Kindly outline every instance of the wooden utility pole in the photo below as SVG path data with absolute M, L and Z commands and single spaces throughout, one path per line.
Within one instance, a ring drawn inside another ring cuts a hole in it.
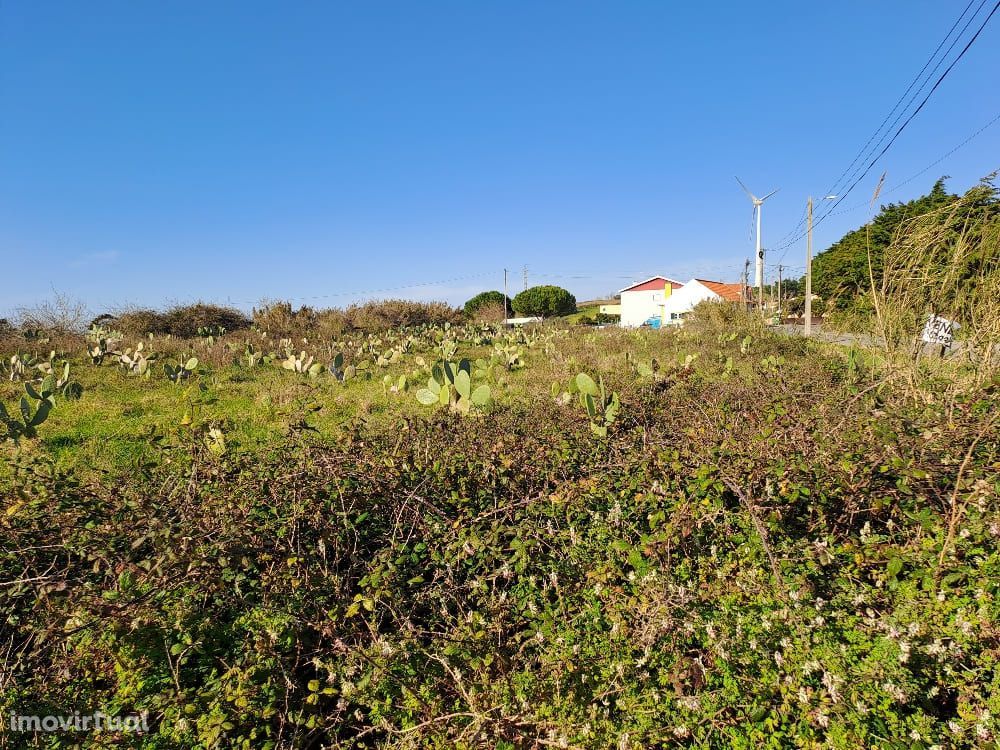
M 747 310 L 749 310 L 751 305 L 749 297 L 747 293 L 748 292 L 749 270 L 750 260 L 746 259 L 743 273 L 741 279 L 741 295 L 745 302 Z
M 813 218 L 813 198 L 810 196 L 807 203 L 807 239 L 806 262 L 805 276 L 804 323 L 804 336 L 811 336 L 812 310 L 812 293 L 811 289 L 812 275 L 812 240 Z
M 777 304 L 777 308 L 779 323 L 781 322 L 782 298 L 782 274 L 783 268 L 779 263 L 778 270 Z

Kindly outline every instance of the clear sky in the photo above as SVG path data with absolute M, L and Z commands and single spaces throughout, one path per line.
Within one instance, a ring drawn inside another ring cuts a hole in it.
M 920 69 L 967 3 L 918 0 L 686 3 L 625 1 L 297 2 L 2 0 L 0 10 L 0 312 L 64 291 L 87 301 L 96 313 L 123 303 L 160 304 L 200 299 L 250 305 L 267 296 L 332 307 L 363 297 L 442 298 L 457 304 L 481 289 L 502 287 L 502 268 L 511 269 L 511 292 L 520 290 L 525 263 L 531 283 L 560 283 L 584 299 L 654 273 L 735 281 L 751 253 L 750 203 L 733 178 L 737 174 L 758 194 L 781 189 L 763 208 L 763 245 L 774 245 L 802 216 L 807 194 L 822 195 L 841 174 Z M 844 208 L 864 202 L 884 168 L 887 189 L 920 171 L 1000 114 L 1000 17 L 995 19 Z M 883 198 L 903 201 L 927 191 L 937 176 L 949 174 L 951 190 L 964 190 L 1000 165 L 999 122 L 923 175 Z M 815 234 L 819 250 L 867 219 L 865 207 L 821 223 Z M 802 267 L 804 240 L 788 249 L 784 264 Z

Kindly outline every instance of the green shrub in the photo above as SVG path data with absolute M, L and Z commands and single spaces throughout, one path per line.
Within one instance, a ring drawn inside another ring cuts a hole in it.
M 758 331 L 764 326 L 759 312 L 749 310 L 742 304 L 734 302 L 725 302 L 706 300 L 696 305 L 684 318 L 685 326 L 690 329 L 696 329 L 703 327 L 714 330 L 727 330 L 744 329 L 748 331 Z
M 466 302 L 464 306 L 464 311 L 467 316 L 474 317 L 485 307 L 506 306 L 507 311 L 511 309 L 511 299 L 498 290 L 481 292 Z
M 512 304 L 514 311 L 522 316 L 536 316 L 547 317 L 569 315 L 576 311 L 576 299 L 571 293 L 561 287 L 550 285 L 541 285 L 527 289 L 520 293 L 513 299 Z

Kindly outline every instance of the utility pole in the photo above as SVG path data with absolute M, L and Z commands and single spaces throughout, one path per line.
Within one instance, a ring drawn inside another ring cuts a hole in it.
M 804 335 L 807 337 L 811 335 L 812 303 L 811 302 L 812 294 L 811 290 L 812 274 L 812 240 L 813 218 L 813 198 L 810 196 L 807 203 L 807 240 L 806 263 L 805 277 L 804 324 Z
M 745 302 L 748 311 L 750 308 L 750 300 L 747 294 L 749 278 L 748 279 L 750 260 L 746 259 L 743 273 L 741 277 L 741 295 Z
M 810 196 L 807 203 L 807 247 L 805 281 L 805 306 L 804 335 L 808 337 L 811 333 L 812 315 L 812 242 L 813 220 L 813 198 Z M 827 201 L 836 199 L 838 195 L 827 195 L 822 200 Z M 881 187 L 881 181 L 878 186 Z
M 757 217 L 756 250 L 755 284 L 757 291 L 757 303 L 760 308 L 762 317 L 764 314 L 763 299 L 764 271 L 764 264 L 765 250 L 761 245 L 760 230 L 761 218 L 759 209 L 758 208 Z
M 781 320 L 782 298 L 782 275 L 783 267 L 779 263 L 778 268 L 778 276 L 777 299 L 777 312 L 780 325 Z
M 508 317 L 507 303 L 508 295 L 508 270 L 504 267 L 504 320 L 506 321 Z
M 527 265 L 523 265 L 523 282 L 524 290 L 528 290 L 528 269 Z

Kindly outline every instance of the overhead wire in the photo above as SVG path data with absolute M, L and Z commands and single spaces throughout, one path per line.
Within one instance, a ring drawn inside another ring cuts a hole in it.
M 856 155 L 851 163 L 824 194 L 835 194 L 841 186 L 841 182 L 846 177 L 845 186 L 856 173 L 850 170 L 861 161 L 861 164 L 876 151 L 909 107 L 924 88 L 973 21 L 988 0 L 981 0 L 979 6 L 934 67 L 890 125 L 889 121 L 921 78 L 967 13 L 976 0 L 970 0 L 958 18 L 953 24 L 931 55 L 872 135 Z M 885 127 L 885 132 L 878 140 L 869 152 L 869 148 Z
M 851 173 L 852 168 L 865 157 L 868 149 L 883 130 L 911 91 L 922 77 L 968 12 L 976 0 L 970 0 L 962 12 L 939 43 L 933 52 L 879 125 L 846 168 L 823 195 L 835 194 L 843 179 L 849 175 L 853 177 L 857 172 Z M 904 108 L 893 122 L 893 126 L 899 119 L 933 75 L 975 18 L 988 0 L 981 0 L 979 6 L 944 54 Z M 797 232 L 807 221 L 805 209 L 794 226 L 776 242 L 778 249 L 785 247 L 782 243 Z M 889 131 L 888 129 L 872 150 L 874 151 L 883 142 Z M 790 240 L 795 241 L 802 236 Z
M 937 80 L 917 107 L 906 119 L 885 146 L 873 157 L 864 170 L 838 198 L 828 210 L 814 223 L 814 228 L 827 218 L 867 175 L 878 161 L 889 149 L 905 129 L 922 110 L 937 89 L 972 46 L 1000 7 L 1000 0 L 998 0 L 989 13 L 955 59 L 948 66 Z
M 1000 114 L 997 114 L 988 122 L 972 133 L 961 142 L 917 172 L 880 193 L 881 196 L 892 194 L 938 165 L 967 145 L 995 124 L 1000 121 Z M 792 244 L 802 238 L 805 234 L 799 234 L 787 243 L 783 243 L 784 237 L 776 243 L 775 252 L 784 251 L 778 260 L 778 264 L 782 261 Z M 870 200 L 865 200 L 849 207 L 829 213 L 830 216 L 844 215 L 863 207 L 870 205 Z M 794 232 L 789 232 L 785 237 L 790 236 Z M 803 218 L 807 210 L 804 208 Z M 804 219 L 798 223 L 803 224 Z
M 959 53 L 951 62 L 924 97 L 918 106 L 910 113 L 886 144 L 885 139 L 919 95 L 972 23 L 979 15 L 988 0 L 982 0 L 943 55 L 884 134 L 870 151 L 866 151 L 931 64 L 968 12 L 975 0 L 970 1 L 914 79 L 852 162 L 837 179 L 827 194 L 833 194 L 840 185 L 844 177 L 850 173 L 849 179 L 854 178 L 849 187 L 840 194 L 834 203 L 819 216 L 812 226 L 817 226 L 828 217 L 852 210 L 864 204 L 838 212 L 837 208 L 850 193 L 866 176 L 928 102 L 930 98 L 959 61 L 963 58 L 1000 7 L 1000 1 L 997 2 Z M 960 144 L 918 173 L 891 189 L 895 190 L 919 176 L 965 145 L 997 121 L 998 116 L 970 136 Z M 779 240 L 774 252 L 785 250 L 805 236 L 806 231 L 800 231 L 806 217 L 802 216 L 790 232 Z M 859 174 L 860 167 L 851 174 L 850 169 L 863 157 L 867 159 L 875 154 Z

